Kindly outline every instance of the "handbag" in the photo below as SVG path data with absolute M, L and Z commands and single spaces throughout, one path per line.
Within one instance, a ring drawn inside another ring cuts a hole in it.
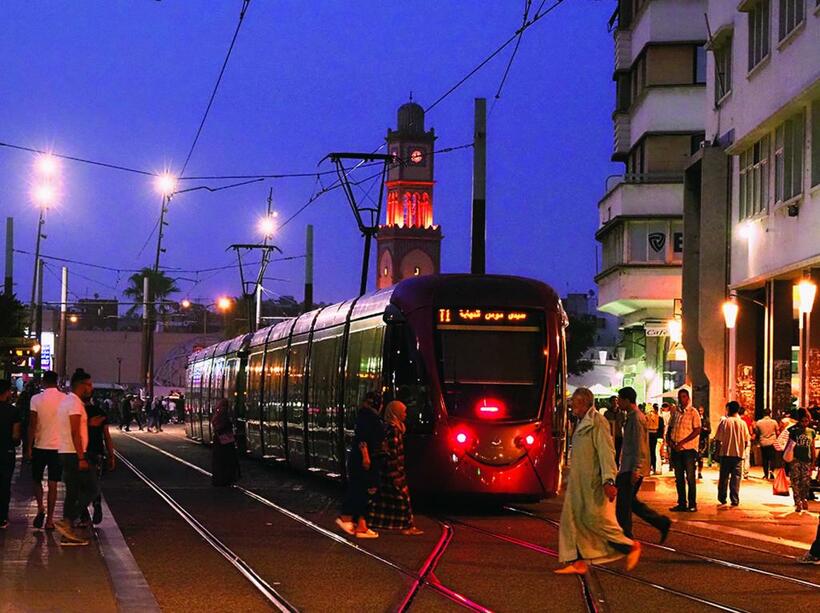
M 794 451 L 796 444 L 794 440 L 790 439 L 787 444 L 783 452 L 783 461 L 787 463 L 791 463 L 794 459 Z
M 785 496 L 789 496 L 789 485 L 790 487 L 789 479 L 783 466 L 776 471 L 773 486 L 773 495 Z
M 787 445 L 789 438 L 788 428 L 784 428 L 783 430 L 777 438 L 774 443 L 774 447 L 776 451 L 784 451 Z

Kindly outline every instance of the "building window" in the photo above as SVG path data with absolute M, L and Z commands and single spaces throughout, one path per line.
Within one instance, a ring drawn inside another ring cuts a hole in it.
M 805 17 L 805 0 L 780 0 L 779 40 L 781 41 L 793 31 L 802 23 Z
M 802 111 L 787 120 L 775 130 L 775 170 L 776 202 L 785 202 L 802 193 L 804 136 L 805 115 Z
M 748 53 L 748 70 L 752 70 L 756 66 L 765 58 L 768 56 L 770 35 L 769 28 L 769 13 L 770 9 L 769 0 L 762 0 L 748 10 L 748 26 L 749 30 L 748 37 L 749 44 Z
M 769 136 L 765 136 L 745 151 L 740 154 L 740 187 L 739 216 L 740 220 L 747 219 L 767 210 L 769 197 L 769 158 L 770 140 Z
M 812 145 L 811 158 L 812 163 L 811 176 L 811 180 L 812 186 L 820 185 L 820 99 L 813 101 L 811 109 L 812 133 L 811 141 Z M 819 7 L 820 5 L 820 0 L 817 0 Z
M 699 45 L 695 47 L 694 70 L 694 83 L 701 84 L 705 84 L 706 80 L 706 53 L 704 45 Z
M 622 227 L 616 227 L 602 238 L 602 270 L 606 270 L 623 263 L 623 231 Z
M 732 87 L 732 76 L 731 72 L 732 54 L 732 38 L 730 37 L 725 40 L 723 44 L 714 49 L 715 73 L 714 92 L 715 90 L 715 105 L 730 92 Z
M 629 263 L 668 263 L 681 256 L 672 256 L 669 238 L 670 232 L 669 224 L 663 220 L 653 222 L 628 222 Z

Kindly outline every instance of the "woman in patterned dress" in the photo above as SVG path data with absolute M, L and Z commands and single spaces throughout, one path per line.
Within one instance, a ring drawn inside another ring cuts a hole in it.
M 423 533 L 414 524 L 404 460 L 404 443 L 406 407 L 402 402 L 395 400 L 386 405 L 383 418 L 385 423 L 384 461 L 378 490 L 371 500 L 369 512 L 369 526 L 391 530 L 399 530 L 406 535 L 418 535 Z

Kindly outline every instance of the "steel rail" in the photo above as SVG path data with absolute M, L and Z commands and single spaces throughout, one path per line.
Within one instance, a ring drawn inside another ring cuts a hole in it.
M 209 531 L 162 488 L 154 482 L 119 452 L 115 451 L 116 456 L 126 466 L 202 537 L 202 539 L 221 555 L 243 575 L 277 610 L 283 613 L 294 613 L 299 610 L 287 601 L 280 593 L 267 582 L 246 562 Z
M 291 519 L 340 544 L 351 548 L 409 577 L 415 581 L 420 579 L 420 574 L 366 549 L 298 514 L 267 499 L 262 496 L 237 484 L 233 484 L 233 488 L 254 500 L 273 509 Z M 461 606 L 480 613 L 491 613 L 491 610 L 486 608 L 460 593 L 449 588 L 435 580 L 428 578 L 424 578 L 421 583 Z M 126 437 L 141 444 L 210 478 L 212 473 L 184 459 L 128 433 L 121 433 Z M 118 450 L 117 454 L 122 455 Z
M 644 579 L 600 565 L 595 565 L 595 570 L 624 578 L 630 581 L 644 585 L 689 600 L 729 613 L 750 613 L 743 609 L 739 609 L 677 590 L 673 588 Z M 498 533 L 455 519 L 449 519 L 448 521 L 493 538 L 558 559 L 558 552 L 550 548 L 510 536 Z
M 702 554 L 682 550 L 667 546 L 640 540 L 643 545 L 656 549 L 707 562 L 728 568 L 745 572 L 757 574 L 779 580 L 786 581 L 805 587 L 813 589 L 820 589 L 820 584 L 799 578 L 770 571 Z M 530 511 L 506 505 L 505 509 L 530 517 L 549 524 L 555 527 L 559 527 L 559 522 L 539 515 Z

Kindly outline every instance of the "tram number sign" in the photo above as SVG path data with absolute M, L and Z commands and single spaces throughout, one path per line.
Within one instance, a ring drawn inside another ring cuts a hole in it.
M 520 311 L 485 309 L 477 308 L 440 308 L 438 311 L 438 324 L 463 323 L 510 324 L 524 323 L 529 317 L 528 313 Z

